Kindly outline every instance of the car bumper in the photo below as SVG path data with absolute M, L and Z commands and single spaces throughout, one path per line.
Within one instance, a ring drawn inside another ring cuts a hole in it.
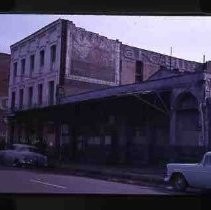
M 32 160 L 23 160 L 22 159 L 21 164 L 28 165 L 34 165 L 36 163 Z
M 47 161 L 45 160 L 41 160 L 31 159 L 27 159 L 25 160 L 21 160 L 21 164 L 28 166 L 38 166 L 47 167 L 48 165 Z
M 166 183 L 169 183 L 170 179 L 169 175 L 168 177 L 167 175 L 164 179 L 165 184 Z

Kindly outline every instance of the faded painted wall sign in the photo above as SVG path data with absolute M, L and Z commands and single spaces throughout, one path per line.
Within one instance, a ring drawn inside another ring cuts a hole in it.
M 107 39 L 107 38 L 99 36 L 99 35 L 88 31 L 84 31 L 76 28 L 72 35 L 72 62 L 71 66 L 72 70 L 71 70 L 73 74 L 87 77 L 87 72 L 89 72 L 89 77 L 106 80 L 113 81 L 114 79 L 114 74 L 116 67 L 116 60 L 118 60 L 117 51 L 116 47 L 117 43 L 116 41 Z
M 161 66 L 165 66 L 170 67 L 170 64 L 172 68 L 181 69 L 179 70 L 193 71 L 198 68 L 199 68 L 201 64 L 193 61 L 189 61 L 173 57 L 172 57 L 158 53 L 137 48 L 124 45 L 122 45 L 122 55 L 123 57 L 135 60 L 141 60 L 146 63 L 150 63 Z

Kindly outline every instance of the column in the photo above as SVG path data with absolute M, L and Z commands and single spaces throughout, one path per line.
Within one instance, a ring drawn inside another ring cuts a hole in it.
M 7 124 L 7 133 L 6 137 L 7 135 L 6 140 L 6 144 L 13 144 L 14 142 L 14 127 L 15 129 L 14 125 L 14 121 L 10 119 L 8 119 Z
M 170 132 L 169 141 L 170 145 L 175 145 L 176 143 L 176 110 L 174 109 L 171 110 L 170 121 Z
M 77 145 L 76 138 L 77 138 L 76 133 L 76 127 L 73 125 L 69 125 L 69 146 L 70 144 L 69 149 L 69 156 L 71 160 L 75 160 L 76 156 Z
M 60 148 L 61 150 L 60 146 L 61 134 L 61 123 L 60 121 L 56 121 L 55 124 L 55 148 L 54 153 L 57 158 L 58 156 L 60 160 L 61 158 L 61 152 Z
M 126 122 L 129 120 L 125 118 L 120 117 L 122 118 L 119 119 L 118 127 L 117 138 L 116 140 L 118 141 L 117 146 L 118 158 L 118 162 L 123 164 L 129 162 L 130 158 L 130 151 L 133 139 L 132 132 L 132 128 L 130 124 Z
M 146 123 L 146 134 L 147 144 L 145 148 L 146 149 L 145 158 L 146 162 L 148 163 L 152 163 L 154 159 L 153 160 L 153 156 L 154 142 L 155 144 L 154 139 L 155 141 L 154 136 L 154 132 L 155 132 L 151 117 L 149 116 L 150 114 L 148 108 L 147 111 L 148 111 L 147 113 L 148 115 Z

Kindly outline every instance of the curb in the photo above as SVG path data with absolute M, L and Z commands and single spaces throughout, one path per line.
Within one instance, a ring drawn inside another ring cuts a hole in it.
M 99 178 L 105 180 L 112 180 L 130 183 L 131 184 L 139 184 L 144 182 L 148 184 L 159 185 L 163 186 L 166 185 L 162 176 L 160 177 L 152 177 L 152 175 L 150 174 L 146 174 L 126 173 L 119 173 L 103 171 L 93 170 L 81 169 L 59 168 L 55 168 L 48 170 L 50 169 L 40 170 L 46 172 L 50 172 L 63 175 L 71 175 L 87 177 L 94 178 Z M 155 176 L 154 173 L 153 176 Z
M 82 169 L 74 168 L 76 169 L 70 168 L 59 167 L 56 167 L 52 168 L 38 168 L 40 169 L 35 168 L 31 168 L 30 171 L 48 173 L 50 173 L 62 175 L 69 175 L 85 177 L 96 178 L 103 180 L 105 180 L 119 182 L 131 184 L 143 185 L 160 186 L 166 186 L 166 184 L 162 176 L 158 177 L 155 177 L 155 174 L 147 174 L 127 173 L 119 173 L 107 171 L 94 170 Z M 17 170 L 17 168 L 3 167 L 4 169 L 11 170 Z M 26 168 L 19 168 L 19 170 L 29 170 Z

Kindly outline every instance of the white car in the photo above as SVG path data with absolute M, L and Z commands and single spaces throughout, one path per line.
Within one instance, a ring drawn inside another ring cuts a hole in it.
M 187 187 L 190 187 L 202 189 L 211 189 L 211 152 L 208 152 L 204 154 L 204 156 L 201 162 L 193 164 L 187 164 L 173 163 L 167 164 L 167 175 L 164 180 L 166 182 L 171 183 L 175 190 L 180 191 L 185 191 Z
M 0 151 L 0 162 L 5 165 L 14 166 L 27 166 L 29 165 L 34 166 L 38 166 L 43 167 L 47 166 L 47 157 L 44 155 L 40 154 L 40 153 L 37 147 L 29 145 L 23 144 L 14 144 L 8 149 Z

